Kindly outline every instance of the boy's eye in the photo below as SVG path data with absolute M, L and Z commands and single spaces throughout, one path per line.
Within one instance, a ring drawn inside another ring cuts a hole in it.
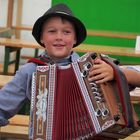
M 52 33 L 56 31 L 54 30 L 48 30 L 48 32 Z
M 68 34 L 72 32 L 68 30 L 66 30 L 65 29 L 64 33 Z

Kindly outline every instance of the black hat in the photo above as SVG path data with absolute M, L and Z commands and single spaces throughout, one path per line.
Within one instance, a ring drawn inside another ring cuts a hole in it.
M 79 44 L 83 42 L 86 37 L 87 33 L 86 35 L 86 29 L 84 25 L 79 19 L 75 17 L 70 9 L 64 4 L 58 4 L 52 7 L 48 10 L 46 11 L 44 15 L 39 18 L 38 18 L 33 27 L 32 34 L 36 40 L 40 45 L 44 47 L 44 43 L 43 45 L 40 41 L 41 32 L 43 23 L 50 17 L 55 16 L 59 16 L 63 17 L 73 23 L 75 27 L 76 31 L 77 42 L 76 43 L 74 46 L 75 47 L 79 45 Z

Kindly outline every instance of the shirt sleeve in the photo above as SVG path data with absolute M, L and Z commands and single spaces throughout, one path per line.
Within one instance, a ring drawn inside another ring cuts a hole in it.
M 8 123 L 8 119 L 15 115 L 21 108 L 25 101 L 26 100 L 30 99 L 31 89 L 31 85 L 32 73 L 34 72 L 35 68 L 35 64 L 27 64 L 17 71 L 15 75 L 12 80 L 8 83 L 1 89 L 0 90 L 0 126 L 6 125 Z

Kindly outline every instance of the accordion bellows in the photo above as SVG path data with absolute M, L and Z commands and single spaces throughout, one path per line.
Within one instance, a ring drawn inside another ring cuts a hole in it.
M 127 121 L 125 117 L 125 110 L 122 103 L 123 99 L 120 99 L 118 91 L 115 80 L 113 81 L 98 85 L 94 81 L 90 83 L 87 79 L 90 68 L 94 65 L 93 60 L 99 57 L 95 54 L 88 53 L 79 59 L 71 64 L 66 66 L 58 66 L 54 65 L 44 66 L 38 66 L 36 71 L 33 75 L 32 86 L 31 111 L 30 116 L 30 139 L 37 140 L 76 140 L 93 139 L 99 136 L 105 136 L 110 137 L 123 138 L 127 136 L 136 131 L 138 127 L 136 123 L 137 117 L 134 112 L 131 114 L 134 120 L 134 124 L 132 128 L 127 128 Z

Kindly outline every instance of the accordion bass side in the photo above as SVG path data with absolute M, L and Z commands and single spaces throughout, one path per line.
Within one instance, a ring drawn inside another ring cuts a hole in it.
M 38 66 L 36 72 L 33 74 L 32 87 L 31 110 L 30 115 L 30 124 L 29 135 L 30 139 L 37 140 L 76 140 L 93 138 L 99 135 L 104 136 L 110 137 L 123 138 L 129 135 L 134 132 L 138 130 L 137 120 L 137 116 L 132 108 L 132 115 L 133 121 L 133 126 L 130 128 L 126 127 L 128 122 L 125 112 L 125 108 L 123 102 L 122 104 L 123 99 L 119 95 L 118 90 L 115 81 L 109 82 L 102 84 L 98 85 L 94 82 L 89 82 L 87 78 L 90 68 L 94 65 L 93 60 L 99 57 L 95 54 L 88 53 L 83 56 L 77 61 L 69 65 L 65 66 L 58 66 L 54 65 L 46 66 Z

